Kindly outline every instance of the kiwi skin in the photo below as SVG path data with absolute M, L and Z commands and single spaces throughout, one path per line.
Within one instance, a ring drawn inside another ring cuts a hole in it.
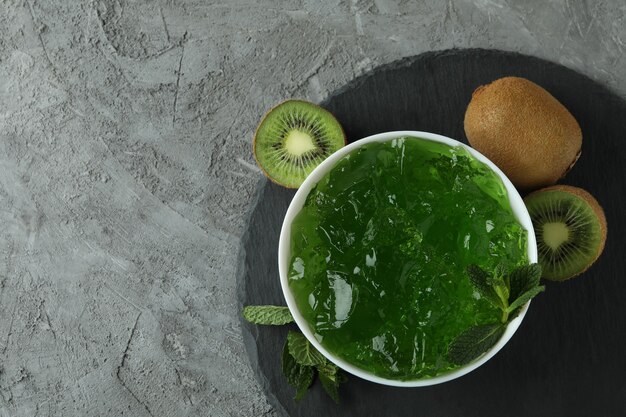
M 563 281 L 576 277 L 588 270 L 596 261 L 602 253 L 605 246 L 607 235 L 607 220 L 603 209 L 595 198 L 588 192 L 580 188 L 567 185 L 555 185 L 541 189 L 527 195 L 525 198 L 528 198 L 534 195 L 548 191 L 562 191 L 577 196 L 586 202 L 595 214 L 600 223 L 601 231 L 601 241 L 596 254 L 592 261 L 582 270 L 576 274 L 564 279 Z
M 582 133 L 577 121 L 565 107 L 547 91 L 529 80 L 517 77 L 504 77 L 484 86 L 478 87 L 474 92 L 465 114 L 464 123 L 465 132 L 470 144 L 494 162 L 519 189 L 530 190 L 556 183 L 561 178 L 572 168 L 581 153 Z
M 296 186 L 292 186 L 284 184 L 278 182 L 269 175 L 265 170 L 260 162 L 257 158 L 256 147 L 256 139 L 259 129 L 262 125 L 268 115 L 275 109 L 283 104 L 287 102 L 298 102 L 316 106 L 322 112 L 326 113 L 330 115 L 334 118 L 335 116 L 327 110 L 318 105 L 304 100 L 292 99 L 288 99 L 282 101 L 271 108 L 265 113 L 257 127 L 254 134 L 253 139 L 253 155 L 258 166 L 267 179 L 274 183 L 285 188 L 296 189 L 300 187 Z M 346 136 L 342 126 L 339 123 L 344 141 L 344 147 L 347 143 Z

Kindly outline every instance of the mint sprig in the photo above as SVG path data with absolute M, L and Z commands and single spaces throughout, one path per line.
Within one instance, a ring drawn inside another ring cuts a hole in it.
M 476 359 L 486 352 L 498 342 L 511 320 L 518 315 L 525 304 L 541 292 L 545 290 L 545 286 L 539 284 L 541 273 L 541 268 L 537 263 L 518 267 L 507 274 L 504 265 L 498 265 L 491 274 L 476 265 L 468 265 L 467 272 L 470 282 L 479 294 L 502 312 L 500 322 L 490 324 L 473 326 L 467 329 L 457 336 L 448 346 L 448 360 L 452 363 L 459 365 L 464 365 Z
M 303 398 L 313 381 L 314 377 L 314 368 L 311 366 L 303 365 L 297 362 L 294 357 L 290 353 L 288 347 L 288 342 L 286 342 L 283 350 L 282 359 L 282 365 L 283 373 L 286 378 L 288 383 L 296 389 L 296 394 L 294 398 L 297 401 Z
M 302 366 L 313 366 L 317 370 L 318 376 L 323 388 L 332 399 L 337 403 L 339 403 L 338 389 L 341 382 L 345 382 L 346 378 L 343 374 L 339 372 L 339 368 L 331 362 L 326 359 L 321 353 L 314 348 L 305 336 L 297 332 L 289 331 L 287 342 L 289 352 L 294 359 Z
M 335 402 L 339 402 L 338 390 L 340 383 L 345 382 L 346 378 L 336 365 L 326 359 L 306 338 L 303 334 L 295 331 L 289 331 L 282 354 L 282 369 L 287 382 L 296 389 L 295 401 L 302 399 L 312 384 L 317 374 L 323 388 Z M 243 317 L 248 321 L 254 324 L 269 325 L 281 325 L 290 323 L 294 321 L 287 307 L 266 305 L 264 306 L 246 306 L 243 310 Z

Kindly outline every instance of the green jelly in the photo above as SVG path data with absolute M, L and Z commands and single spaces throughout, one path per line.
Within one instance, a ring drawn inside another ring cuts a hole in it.
M 362 369 L 381 377 L 397 380 L 423 379 L 446 373 L 458 367 L 446 361 L 447 347 L 451 340 L 470 326 L 498 322 L 501 316 L 500 312 L 474 291 L 465 272 L 468 264 L 476 264 L 488 270 L 502 262 L 510 267 L 526 263 L 526 232 L 513 215 L 504 184 L 492 170 L 461 147 L 454 147 L 420 138 L 404 137 L 385 142 L 369 143 L 343 157 L 319 182 L 309 194 L 303 208 L 292 222 L 289 283 L 299 309 L 319 341 L 329 352 Z

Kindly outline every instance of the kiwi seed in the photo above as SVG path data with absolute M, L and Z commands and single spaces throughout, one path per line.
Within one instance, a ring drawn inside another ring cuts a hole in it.
M 342 127 L 333 115 L 324 109 L 312 103 L 298 100 L 287 100 L 272 109 L 265 115 L 256 131 L 254 139 L 254 155 L 258 164 L 269 179 L 288 188 L 298 188 L 310 172 L 331 154 L 345 145 L 345 137 Z
M 598 258 L 602 252 L 605 244 L 607 233 L 607 224 L 604 211 L 594 197 L 584 190 L 570 186 L 560 185 L 542 189 L 528 195 L 524 200 L 531 217 L 536 236 L 539 255 L 539 261 L 543 270 L 543 277 L 551 280 L 562 281 L 580 274 L 588 269 Z
M 529 190 L 556 183 L 561 178 L 570 170 L 580 155 L 582 140 L 582 132 L 575 118 L 559 101 L 543 88 L 529 80 L 517 77 L 504 77 L 475 90 L 465 113 L 464 126 L 466 135 L 470 144 L 494 162 L 517 187 Z

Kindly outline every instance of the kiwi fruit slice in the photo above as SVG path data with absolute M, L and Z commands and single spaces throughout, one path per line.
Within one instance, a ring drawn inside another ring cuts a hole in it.
M 504 77 L 475 90 L 465 113 L 464 127 L 469 143 L 495 163 L 519 189 L 530 190 L 553 184 L 571 169 L 580 155 L 582 142 L 582 134 L 579 124 L 569 111 L 550 93 L 538 85 L 526 79 L 517 77 Z
M 269 179 L 288 188 L 298 188 L 311 171 L 330 155 L 345 145 L 345 135 L 341 126 L 334 116 L 326 110 L 312 103 L 298 100 L 288 100 L 271 109 L 263 118 L 254 136 L 254 155 L 258 164 Z
M 595 262 L 602 252 L 605 244 L 607 233 L 607 224 L 604 211 L 594 197 L 584 190 L 570 186 L 560 185 L 542 189 L 528 195 L 524 200 L 531 217 L 537 240 L 539 260 L 543 270 L 543 277 L 550 280 L 562 281 L 571 278 L 584 272 Z

